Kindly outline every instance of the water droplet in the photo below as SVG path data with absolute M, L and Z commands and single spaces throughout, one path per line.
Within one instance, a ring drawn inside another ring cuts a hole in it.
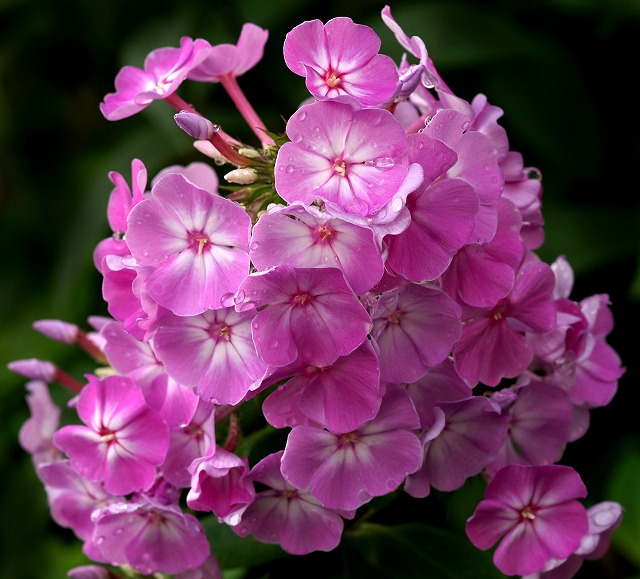
M 117 528 L 114 532 L 115 535 L 121 535 L 124 531 L 124 529 L 122 528 Z
M 380 158 L 376 159 L 375 164 L 376 168 L 384 170 L 388 170 L 394 167 L 395 163 L 393 159 L 388 157 L 382 157 L 384 158 Z
M 462 125 L 462 129 L 465 130 L 466 130 L 469 125 L 470 125 L 470 121 L 465 121 Z
M 306 118 L 307 114 L 305 110 L 300 110 L 298 114 L 298 121 L 303 122 Z
M 297 133 L 291 139 L 293 143 L 299 143 L 303 140 L 303 136 L 301 133 Z
M 233 307 L 234 303 L 234 294 L 232 293 L 225 293 L 220 299 L 220 303 L 222 307 Z
M 286 172 L 290 174 L 294 172 L 295 170 L 293 166 L 292 165 L 288 165 L 285 170 Z
M 213 124 L 211 128 L 212 132 L 219 132 L 221 127 L 219 126 L 221 125 Z
M 254 241 L 250 244 L 250 249 L 253 250 L 257 250 L 259 246 L 258 242 Z
M 269 347 L 270 349 L 274 349 L 278 347 L 279 346 L 279 342 L 278 340 L 274 340 L 274 341 L 270 343 Z
M 424 144 L 421 140 L 419 143 L 418 141 L 416 148 L 419 150 L 424 148 Z
M 322 129 L 318 126 L 316 126 L 313 128 L 314 132 L 319 133 L 321 130 Z
M 104 542 L 105 538 L 104 536 L 99 536 L 95 539 L 94 543 L 97 545 L 100 545 Z
M 252 325 L 254 329 L 259 329 L 260 326 L 258 322 L 254 321 Z

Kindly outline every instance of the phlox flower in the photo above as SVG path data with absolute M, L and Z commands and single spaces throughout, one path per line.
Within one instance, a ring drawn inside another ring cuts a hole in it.
M 495 233 L 491 241 L 486 243 L 470 243 L 462 247 L 454 256 L 443 276 L 443 289 L 457 301 L 473 306 L 486 308 L 493 306 L 510 292 L 513 286 L 517 270 L 521 263 L 525 252 L 525 247 L 520 234 L 522 223 L 521 216 L 513 204 L 505 199 L 500 199 L 496 205 L 497 221 Z
M 372 312 L 373 324 L 372 336 L 378 345 L 382 380 L 395 383 L 411 383 L 423 376 L 429 369 L 443 361 L 448 356 L 461 334 L 460 307 L 446 294 L 436 287 L 408 284 L 400 288 L 383 293 Z
M 242 513 L 253 500 L 256 494 L 251 480 L 246 477 L 249 471 L 249 466 L 247 457 L 241 457 L 220 447 L 215 447 L 210 454 L 198 458 L 193 461 L 189 468 L 191 475 L 191 487 L 186 498 L 187 505 L 193 509 L 201 511 L 210 511 L 233 527 L 239 522 Z
M 175 574 L 199 567 L 210 556 L 210 547 L 201 524 L 194 516 L 182 513 L 176 506 L 166 506 L 151 500 L 141 499 L 130 503 L 116 503 L 94 512 L 95 525 L 92 541 L 93 545 L 105 560 L 114 565 L 128 565 L 146 575 L 161 572 L 169 574 Z
M 384 270 L 382 258 L 374 239 L 372 230 L 346 222 L 314 207 L 296 204 L 283 208 L 277 207 L 260 217 L 253 229 L 250 247 L 250 259 L 257 269 L 265 269 L 281 264 L 286 264 L 293 267 L 311 267 L 326 266 L 339 268 L 356 294 L 360 295 L 371 289 L 381 278 Z
M 19 442 L 22 448 L 31 454 L 32 462 L 36 467 L 41 463 L 56 461 L 62 458 L 60 451 L 56 448 L 53 442 L 54 433 L 59 428 L 60 410 L 52 401 L 46 381 L 32 380 L 25 385 L 28 392 L 27 401 L 31 415 L 22 425 L 19 432 Z
M 473 385 L 481 382 L 489 386 L 496 386 L 503 377 L 515 377 L 526 369 L 533 357 L 533 349 L 527 342 L 523 332 L 546 333 L 554 327 L 556 320 L 556 310 L 552 297 L 554 286 L 554 276 L 549 266 L 539 261 L 530 261 L 520 269 L 510 295 L 491 309 L 467 308 L 463 312 L 463 326 L 460 340 L 454 345 L 453 352 L 457 370 L 463 378 Z
M 94 511 L 120 500 L 120 499 L 107 492 L 101 483 L 92 482 L 83 477 L 68 460 L 43 464 L 37 469 L 38 475 L 44 484 L 52 517 L 57 524 L 66 528 L 71 528 L 76 535 L 83 540 L 90 540 L 94 527 L 91 515 Z
M 397 71 L 394 62 L 387 56 L 378 54 L 381 43 L 380 39 L 372 29 L 366 26 L 354 23 L 349 17 L 337 17 L 324 24 L 319 20 L 307 21 L 297 26 L 287 34 L 284 45 L 284 59 L 289 69 L 300 76 L 306 77 L 306 85 L 311 94 L 318 99 L 349 95 L 366 107 L 372 107 L 384 104 L 394 97 L 399 83 Z
M 477 195 L 471 186 L 463 180 L 451 178 L 435 181 L 457 161 L 455 153 L 439 141 L 424 134 L 409 135 L 410 147 L 408 153 L 409 162 L 420 163 L 424 171 L 424 180 L 421 186 L 407 197 L 406 206 L 411 216 L 411 222 L 407 229 L 397 235 L 386 236 L 385 243 L 388 249 L 388 257 L 385 264 L 388 271 L 413 281 L 434 280 L 446 270 L 456 252 L 465 245 L 474 227 L 474 222 L 478 207 Z
M 491 475 L 507 464 L 552 464 L 560 459 L 570 438 L 572 419 L 572 405 L 566 392 L 560 388 L 543 382 L 533 381 L 514 391 L 517 395 L 516 400 L 505 406 L 504 411 L 509 420 L 509 428 L 504 446 L 496 453 L 495 458 L 487 468 L 487 472 Z
M 210 45 L 207 41 L 200 39 L 194 40 L 188 37 L 181 37 L 180 48 L 173 48 L 169 47 L 157 49 L 148 54 L 145 60 L 143 69 L 133 66 L 124 66 L 117 75 L 115 81 L 116 92 L 107 94 L 99 108 L 107 120 L 115 121 L 134 115 L 145 108 L 155 100 L 165 99 L 171 96 L 186 78 L 190 70 L 202 62 L 209 53 Z
M 261 28 L 251 23 L 244 23 L 237 44 L 222 44 L 211 46 L 205 59 L 196 66 L 192 68 L 188 75 L 189 79 L 202 82 L 219 82 L 226 76 L 240 76 L 252 68 L 262 59 L 265 45 L 269 35 L 268 31 Z
M 171 427 L 188 423 L 193 415 L 199 399 L 192 389 L 181 384 L 169 377 L 166 373 L 163 365 L 156 356 L 149 342 L 141 342 L 129 333 L 125 331 L 119 322 L 109 321 L 100 331 L 100 336 L 105 340 L 104 351 L 109 363 L 118 373 L 129 377 L 139 386 L 148 405 L 159 413 L 167 423 Z
M 156 478 L 156 467 L 164 461 L 169 444 L 168 426 L 158 413 L 148 407 L 140 390 L 130 378 L 111 376 L 101 380 L 89 375 L 89 383 L 84 387 L 77 400 L 77 412 L 85 426 L 77 425 L 64 426 L 54 435 L 54 442 L 70 459 L 75 468 L 87 479 L 94 482 L 102 481 L 107 491 L 113 494 L 125 494 L 150 488 Z
M 279 150 L 275 168 L 275 186 L 281 197 L 289 202 L 300 201 L 310 206 L 318 197 L 339 210 L 363 216 L 374 213 L 385 205 L 399 189 L 408 173 L 408 168 L 397 161 L 407 147 L 404 129 L 388 111 L 377 109 L 360 109 L 350 98 L 312 103 L 300 107 L 288 121 L 286 132 L 291 141 L 284 144 Z
M 215 448 L 215 409 L 214 404 L 199 398 L 198 405 L 189 422 L 170 428 L 170 443 L 164 463 L 160 467 L 162 473 L 166 480 L 177 487 L 188 488 L 191 482 L 191 475 L 188 469 L 192 462 L 198 458 L 210 455 Z
M 269 377 L 269 381 L 274 381 L 284 375 L 293 377 L 270 394 L 263 403 L 262 410 L 267 421 L 277 428 L 302 424 L 318 425 L 332 432 L 348 432 L 356 429 L 375 417 L 379 409 L 382 397 L 378 359 L 371 344 L 368 340 L 350 354 L 339 358 L 329 366 L 320 367 L 302 362 L 296 362 L 281 369 Z
M 419 427 L 419 418 L 405 390 L 399 387 L 389 387 L 383 398 L 379 412 L 375 418 L 354 431 L 337 434 L 309 426 L 296 426 L 290 431 L 282 460 L 282 472 L 285 478 L 297 488 L 309 488 L 312 495 L 328 508 L 354 510 L 369 501 L 372 497 L 385 495 L 398 487 L 407 475 L 417 470 L 421 465 L 422 446 L 416 434 L 411 431 Z
M 252 323 L 252 335 L 259 356 L 267 364 L 273 366 L 284 366 L 298 359 L 322 367 L 333 363 L 338 357 L 347 355 L 364 342 L 371 326 L 371 319 L 346 282 L 340 270 L 333 268 L 292 268 L 285 265 L 280 265 L 265 271 L 251 274 L 241 284 L 236 297 L 236 309 L 242 311 L 254 308 L 259 309 Z
M 483 499 L 467 522 L 466 531 L 472 543 L 484 551 L 500 540 L 494 555 L 494 563 L 506 575 L 525 575 L 541 571 L 550 558 L 564 559 L 576 550 L 589 529 L 589 524 L 586 510 L 577 499 L 586 497 L 587 490 L 577 473 L 569 467 L 560 465 L 532 466 L 510 465 L 498 471 L 487 487 Z
M 252 321 L 256 311 L 237 312 L 232 308 L 221 308 L 216 310 L 208 310 L 197 316 L 176 316 L 169 313 L 159 319 L 153 341 L 154 349 L 169 375 L 181 383 L 196 389 L 200 397 L 218 404 L 237 404 L 249 390 L 258 387 L 268 368 L 258 356 L 252 337 Z
M 261 542 L 279 544 L 289 554 L 302 555 L 317 551 L 330 551 L 339 545 L 344 525 L 343 520 L 339 513 L 324 506 L 309 493 L 308 489 L 299 489 L 290 484 L 282 475 L 280 467 L 283 450 L 267 456 L 254 466 L 248 476 L 256 482 L 264 485 L 269 488 L 258 493 L 253 501 L 244 512 L 240 523 L 232 529 L 240 536 L 251 534 Z
M 492 459 L 504 443 L 507 430 L 508 415 L 501 415 L 499 408 L 486 398 L 477 395 L 466 399 L 447 402 L 439 402 L 433 410 L 434 420 L 432 425 L 422 436 L 424 447 L 424 457 L 420 469 L 407 477 L 405 488 L 406 492 L 417 499 L 428 496 L 431 487 L 448 492 L 458 489 L 463 485 L 466 479 L 479 473 Z
M 163 177 L 153 187 L 149 198 L 134 207 L 128 217 L 127 243 L 133 256 L 140 265 L 153 267 L 145 282 L 148 293 L 161 306 L 183 316 L 197 315 L 208 309 L 221 308 L 223 295 L 235 292 L 249 270 L 248 244 L 251 219 L 240 206 L 229 200 L 209 193 L 192 184 L 181 175 L 173 173 Z
M 621 505 L 613 501 L 604 501 L 587 509 L 587 514 L 589 521 L 589 531 L 583 538 L 578 549 L 565 560 L 550 559 L 541 572 L 528 575 L 522 579 L 569 579 L 575 576 L 585 560 L 596 560 L 602 557 L 607 551 L 610 545 L 611 534 L 621 523 L 623 511 Z

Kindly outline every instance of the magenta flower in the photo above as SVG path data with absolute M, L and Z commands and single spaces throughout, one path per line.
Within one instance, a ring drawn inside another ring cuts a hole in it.
M 205 59 L 191 70 L 188 75 L 189 79 L 202 82 L 218 82 L 225 76 L 230 75 L 236 77 L 243 74 L 252 68 L 262 59 L 265 45 L 269 35 L 268 31 L 261 28 L 251 23 L 244 23 L 237 44 L 220 44 L 211 47 Z
M 353 101 L 341 99 L 340 101 L 324 101 L 302 106 L 289 120 L 286 131 L 291 141 L 280 147 L 275 168 L 275 180 L 276 188 L 281 197 L 289 202 L 300 201 L 310 206 L 318 197 L 344 212 L 365 216 L 374 213 L 385 205 L 399 189 L 408 173 L 408 168 L 397 161 L 406 151 L 406 139 L 403 127 L 388 111 L 377 109 L 358 109 Z
M 146 279 L 146 287 L 152 298 L 161 306 L 183 316 L 197 315 L 208 309 L 216 309 L 222 306 L 222 296 L 234 292 L 249 271 L 248 243 L 251 219 L 239 205 L 222 197 L 208 193 L 194 185 L 178 174 L 168 174 L 158 181 L 152 189 L 150 197 L 133 208 L 128 219 L 127 243 L 139 264 L 155 268 Z
M 358 347 L 366 338 L 371 326 L 369 315 L 348 286 L 339 270 L 335 268 L 293 268 L 284 265 L 249 275 L 241 285 L 237 294 L 236 310 L 259 309 L 252 324 L 252 334 L 258 354 L 265 363 L 274 366 L 285 366 L 299 358 L 303 361 L 321 367 L 331 364 L 340 356 L 346 356 Z
M 217 310 L 209 310 L 197 316 L 180 317 L 168 314 L 161 318 L 153 341 L 156 354 L 164 364 L 167 372 L 172 378 L 196 390 L 201 397 L 219 404 L 238 404 L 249 390 L 258 387 L 268 368 L 258 356 L 252 338 L 252 321 L 256 310 L 238 313 L 232 308 L 222 308 Z
M 165 506 L 154 501 L 137 502 L 113 504 L 95 513 L 95 526 L 92 542 L 96 550 L 113 565 L 127 564 L 145 575 L 150 575 L 156 572 L 171 574 L 178 573 L 199 567 L 210 556 L 210 547 L 200 522 L 193 516 L 182 512 L 174 506 Z
M 303 424 L 319 425 L 335 433 L 343 433 L 357 429 L 365 422 L 373 419 L 379 410 L 382 394 L 380 384 L 378 359 L 368 339 L 349 355 L 338 358 L 332 365 L 319 367 L 302 362 L 295 363 L 281 369 L 276 376 L 269 376 L 272 381 L 281 374 L 296 375 L 272 392 L 265 400 L 262 407 L 264 415 L 268 422 L 278 428 Z
M 574 552 L 589 529 L 589 524 L 585 507 L 575 499 L 586 497 L 587 491 L 578 474 L 569 467 L 559 465 L 533 466 L 510 465 L 498 471 L 487 487 L 484 498 L 467 522 L 466 531 L 472 543 L 484 551 L 502 538 L 494 554 L 494 563 L 506 575 L 524 575 L 540 571 L 550 558 L 564 559 Z
M 554 286 L 554 276 L 549 266 L 541 262 L 533 261 L 522 267 L 517 277 L 511 294 L 490 310 L 482 310 L 470 307 L 463 314 L 463 326 L 461 338 L 454 346 L 453 351 L 457 370 L 463 378 L 473 385 L 480 381 L 489 386 L 496 386 L 503 377 L 514 377 L 523 372 L 533 358 L 533 349 L 527 344 L 523 331 L 543 333 L 550 331 L 554 327 L 556 319 L 556 310 L 552 297 Z
M 54 445 L 53 441 L 54 433 L 59 428 L 60 410 L 52 401 L 46 382 L 33 380 L 25 385 L 28 391 L 27 400 L 31 415 L 22 425 L 19 432 L 19 440 L 21 447 L 31 454 L 33 463 L 36 467 L 41 463 L 59 460 L 63 457 L 60 452 Z
M 329 508 L 350 510 L 358 508 L 374 497 L 384 495 L 396 489 L 408 474 L 416 471 L 420 466 L 422 458 L 422 445 L 413 430 L 419 427 L 419 419 L 409 397 L 402 387 L 388 389 L 382 401 L 380 410 L 375 418 L 354 431 L 342 434 L 334 434 L 320 429 L 307 426 L 297 426 L 290 431 L 282 461 L 282 473 L 288 481 L 298 488 L 309 488 L 312 495 Z
M 336 97 L 342 95 L 350 95 L 365 107 L 373 107 L 384 104 L 394 97 L 399 84 L 398 74 L 393 60 L 387 56 L 377 54 L 381 44 L 380 39 L 372 29 L 364 25 L 354 24 L 350 18 L 341 17 L 330 20 L 324 26 L 320 20 L 307 21 L 297 26 L 287 34 L 284 45 L 284 58 L 289 69 L 300 76 L 306 77 L 306 86 L 313 96 L 319 99 Z
M 264 458 L 253 468 L 248 476 L 255 481 L 270 488 L 260 492 L 246 510 L 239 525 L 232 528 L 240 536 L 251 534 L 261 542 L 280 544 L 286 552 L 297 555 L 307 554 L 316 551 L 331 551 L 339 544 L 343 529 L 343 519 L 336 511 L 326 508 L 305 489 L 298 489 L 284 479 L 279 468 L 283 450 Z
M 348 223 L 312 206 L 304 206 L 300 204 L 281 208 L 276 208 L 260 217 L 253 229 L 250 253 L 252 263 L 259 269 L 266 269 L 277 265 L 284 264 L 294 267 L 313 267 L 326 266 L 339 268 L 356 294 L 360 295 L 371 289 L 382 277 L 384 270 L 383 262 L 371 229 Z
M 210 49 L 210 44 L 206 40 L 181 37 L 180 48 L 161 48 L 153 51 L 146 57 L 143 69 L 132 66 L 124 66 L 116 76 L 115 83 L 116 92 L 107 94 L 99 107 L 106 119 L 113 121 L 122 119 L 133 115 L 144 109 L 155 100 L 164 99 L 172 95 L 186 78 L 190 70 L 202 62 L 208 54 Z
M 191 486 L 186 498 L 187 505 L 193 509 L 201 511 L 211 511 L 220 519 L 233 526 L 239 522 L 242 513 L 253 500 L 255 496 L 253 482 L 246 478 L 249 468 L 247 457 L 241 457 L 220 447 L 215 447 L 209 455 L 198 458 L 193 461 L 189 469 L 192 475 Z
M 76 536 L 83 540 L 87 540 L 91 538 L 94 528 L 91 515 L 96 509 L 101 509 L 114 502 L 119 500 L 105 490 L 103 485 L 88 480 L 81 475 L 67 459 L 61 461 L 43 464 L 38 469 L 38 475 L 44 484 L 52 517 L 56 523 L 63 527 L 72 529 Z
M 164 461 L 169 444 L 169 434 L 167 425 L 157 412 L 148 407 L 140 390 L 129 378 L 113 376 L 100 380 L 90 375 L 89 381 L 78 397 L 77 408 L 79 416 L 86 426 L 71 425 L 61 428 L 54 437 L 55 444 L 66 453 L 77 470 L 90 481 L 103 481 L 107 491 L 113 494 L 122 495 L 150 488 L 155 481 L 156 467 Z
M 441 362 L 448 356 L 461 334 L 460 307 L 446 294 L 436 287 L 409 284 L 399 289 L 382 294 L 372 313 L 374 327 L 371 335 L 376 341 L 380 350 L 381 380 L 397 383 L 411 383 L 422 377 L 428 370 Z
M 198 458 L 210 455 L 215 448 L 215 422 L 214 405 L 200 398 L 196 409 L 190 421 L 177 427 L 172 428 L 170 432 L 170 443 L 165 462 L 160 466 L 163 476 L 172 484 L 178 487 L 189 488 L 191 481 L 191 475 L 188 469 L 192 462 Z
M 432 427 L 423 435 L 424 449 L 424 457 L 422 465 L 419 470 L 408 477 L 405 489 L 411 496 L 418 498 L 426 497 L 430 491 L 430 487 L 449 492 L 461 487 L 466 479 L 479 473 L 492 459 L 504 443 L 507 427 L 508 416 L 499 414 L 499 409 L 487 398 L 475 396 L 464 400 L 439 403 L 435 409 L 434 414 L 437 418 Z

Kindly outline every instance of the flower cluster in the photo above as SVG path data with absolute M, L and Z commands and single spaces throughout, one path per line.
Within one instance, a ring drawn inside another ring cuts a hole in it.
M 175 120 L 214 165 L 231 165 L 222 187 L 210 161 L 168 167 L 149 181 L 143 161 L 133 159 L 130 179 L 113 171 L 107 218 L 114 235 L 100 242 L 94 255 L 110 317 L 92 317 L 90 333 L 63 321 L 42 320 L 34 328 L 54 339 L 81 346 L 100 363 L 100 369 L 80 382 L 50 362 L 31 359 L 11 362 L 10 369 L 27 377 L 31 417 L 21 429 L 20 443 L 31 454 L 56 522 L 75 531 L 91 561 L 146 574 L 161 572 L 185 579 L 221 575 L 201 522 L 207 512 L 241 536 L 249 535 L 296 555 L 337 548 L 346 524 L 357 525 L 359 507 L 393 491 L 424 499 L 433 489 L 452 492 L 480 473 L 489 481 L 484 498 L 466 524 L 472 544 L 486 550 L 498 542 L 493 561 L 507 575 L 571 577 L 584 559 L 601 555 L 622 513 L 616 502 L 584 507 L 586 489 L 575 470 L 559 464 L 566 446 L 587 432 L 590 410 L 608 404 L 625 369 L 606 339 L 614 326 L 606 294 L 575 301 L 570 297 L 574 274 L 564 257 L 548 266 L 534 252 L 543 242 L 540 174 L 511 149 L 504 129 L 497 123 L 503 112 L 480 93 L 470 103 L 453 92 L 440 77 L 420 37 L 408 37 L 385 6 L 381 17 L 406 52 L 400 64 L 379 53 L 381 41 L 374 31 L 347 18 L 303 22 L 286 36 L 283 60 L 292 72 L 304 78 L 311 97 L 288 118 L 285 135 L 268 131 L 240 89 L 236 79 L 260 61 L 268 32 L 246 23 L 235 46 L 182 38 L 179 48 L 162 48 L 149 54 L 143 68 L 124 67 L 100 107 L 106 119 L 119 121 L 162 99 L 176 109 Z M 175 91 L 186 81 L 222 83 L 261 144 L 255 147 L 239 142 L 182 100 Z M 258 406 L 269 429 L 286 432 L 285 447 L 251 461 L 244 447 L 243 411 Z M 62 383 L 76 394 L 70 402 L 80 421 L 60 426 L 60 411 L 50 399 L 47 383 Z M 97 565 L 70 571 L 71 577 L 113 577 L 118 571 Z

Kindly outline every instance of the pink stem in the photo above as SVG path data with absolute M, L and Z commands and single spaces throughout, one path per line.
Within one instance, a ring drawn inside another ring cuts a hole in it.
M 263 129 L 265 125 L 261 120 L 249 102 L 239 86 L 236 77 L 230 74 L 225 74 L 220 79 L 222 84 L 225 89 L 244 118 L 254 133 L 260 140 L 263 146 L 275 145 L 273 139 L 266 134 Z

